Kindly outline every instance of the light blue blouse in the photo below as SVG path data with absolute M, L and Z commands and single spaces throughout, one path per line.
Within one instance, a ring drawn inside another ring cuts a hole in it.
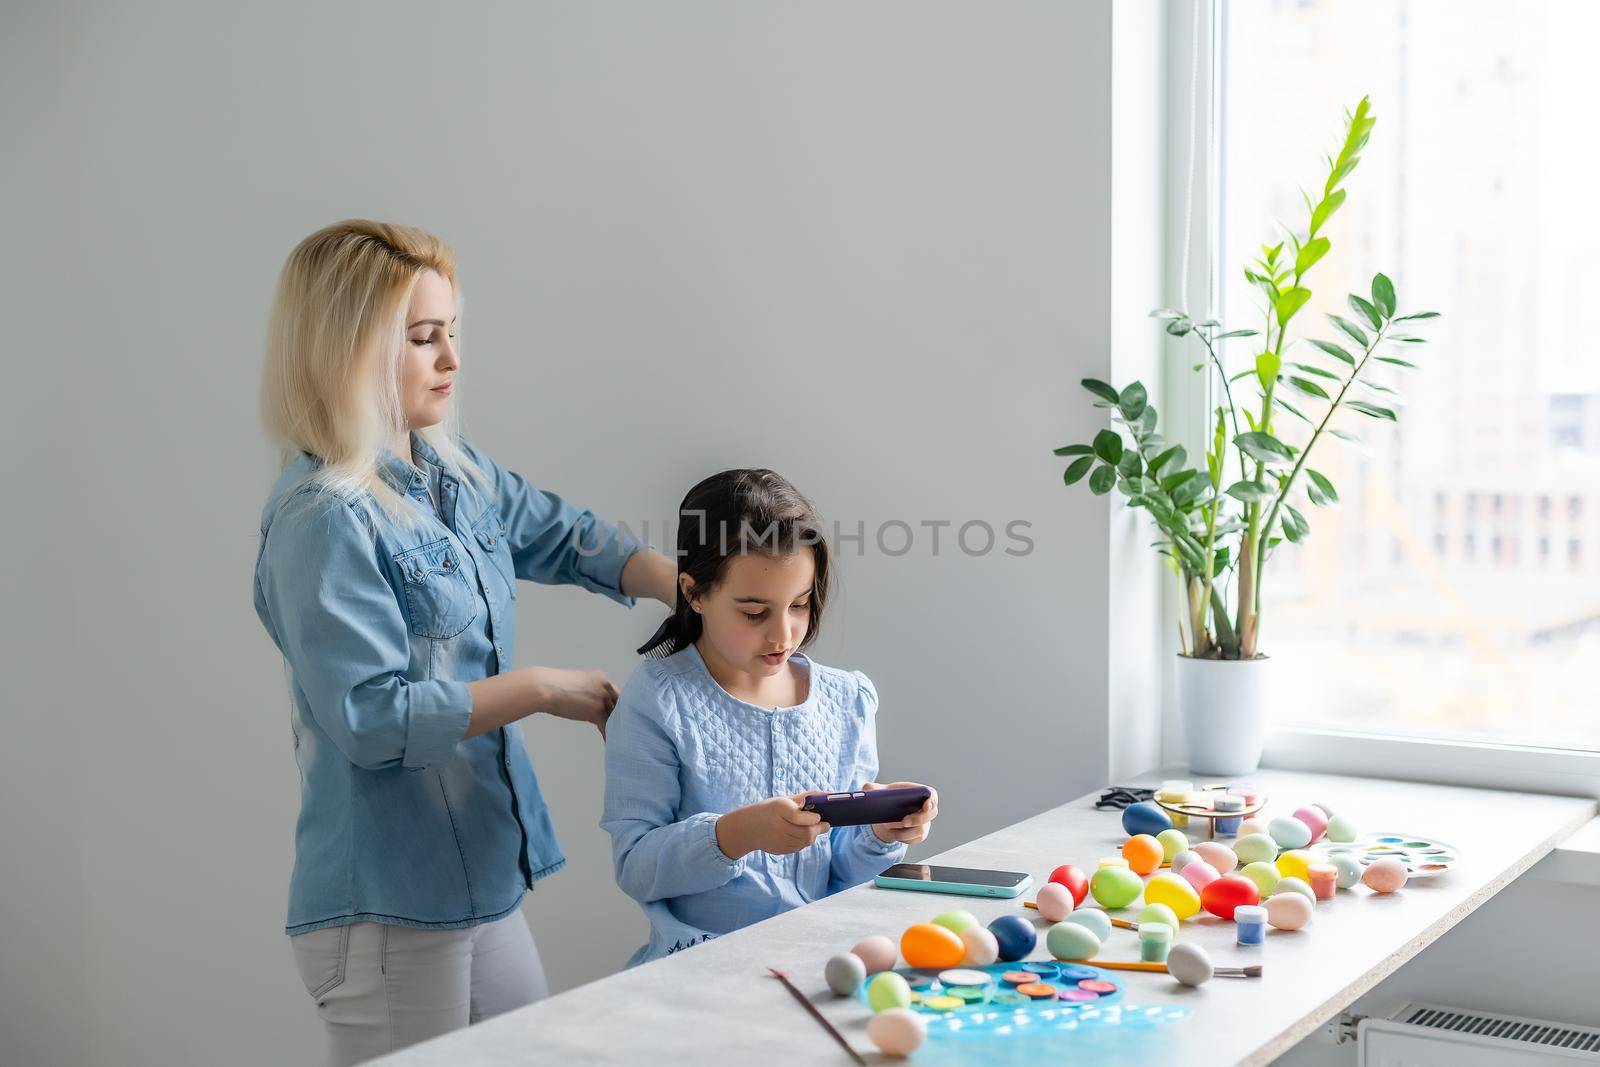
M 874 727 L 879 695 L 865 674 L 825 667 L 798 653 L 793 661 L 807 665 L 809 682 L 805 702 L 790 708 L 768 709 L 732 697 L 711 677 L 697 648 L 692 645 L 665 659 L 642 661 L 625 686 L 607 725 L 605 802 L 601 826 L 611 834 L 618 885 L 642 905 L 651 923 L 651 941 L 632 956 L 630 967 L 772 916 L 872 878 L 904 856 L 904 844 L 882 842 L 868 826 L 838 827 L 800 852 L 782 857 L 756 852 L 731 860 L 717 845 L 715 826 L 719 814 L 772 797 L 810 790 L 854 790 L 879 771 Z

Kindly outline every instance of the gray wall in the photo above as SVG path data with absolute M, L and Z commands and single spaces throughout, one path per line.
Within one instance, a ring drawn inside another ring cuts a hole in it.
M 1097 422 L 1075 382 L 1108 375 L 1111 14 L 1108 3 L 730 3 L 461 5 L 30 5 L 8 10 L 0 50 L 7 360 L 5 566 L 5 855 L 2 1061 L 291 1063 L 313 1054 L 320 1039 L 281 930 L 296 797 L 282 670 L 248 603 L 259 507 L 273 470 L 254 415 L 263 326 L 275 273 L 294 242 L 315 227 L 353 214 L 405 221 L 439 231 L 458 249 L 467 304 L 463 390 L 467 429 L 504 463 L 602 513 L 659 528 L 691 481 L 725 465 L 769 465 L 787 474 L 838 522 L 1031 521 L 1032 554 L 969 557 L 921 531 L 910 554 L 844 551 L 843 589 L 816 658 L 869 672 L 881 687 L 884 774 L 932 781 L 944 795 L 934 846 L 945 847 L 1102 784 L 1107 760 L 1106 502 L 1062 489 L 1051 446 L 1091 435 Z M 613 887 L 599 816 L 601 749 L 591 731 L 535 720 L 527 737 L 573 864 L 525 905 L 558 990 L 609 973 L 644 936 L 637 910 Z M 576 590 L 526 588 L 518 662 L 602 666 L 621 682 L 660 612 L 622 609 Z

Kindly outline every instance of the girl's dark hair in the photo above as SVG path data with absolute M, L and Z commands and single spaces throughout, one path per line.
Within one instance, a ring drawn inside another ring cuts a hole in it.
M 692 488 L 682 501 L 678 518 L 677 573 L 690 575 L 697 593 L 707 592 L 719 581 L 730 558 L 751 552 L 786 556 L 809 547 L 814 554 L 815 572 L 809 603 L 809 626 L 800 648 L 805 649 L 818 635 L 830 585 L 830 549 L 814 506 L 785 478 L 768 469 L 730 469 L 708 477 Z M 679 584 L 674 612 L 637 653 L 663 659 L 697 641 L 702 631 L 702 618 L 687 601 Z

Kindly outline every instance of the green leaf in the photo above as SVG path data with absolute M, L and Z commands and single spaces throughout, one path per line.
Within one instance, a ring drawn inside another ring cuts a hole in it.
M 1225 490 L 1225 494 L 1247 504 L 1268 501 L 1275 495 L 1272 489 L 1253 481 L 1244 480 L 1233 483 Z
M 1382 330 L 1383 319 L 1375 306 L 1357 294 L 1349 294 L 1348 300 L 1351 307 L 1364 317 L 1374 330 Z
M 1174 336 L 1183 336 L 1190 332 L 1192 328 L 1192 324 L 1185 319 L 1176 319 L 1168 323 L 1166 328 L 1166 332 Z
M 1344 189 L 1337 189 L 1327 195 L 1312 213 L 1309 230 L 1310 236 L 1315 237 L 1327 220 L 1343 203 L 1346 197 Z
M 1066 485 L 1072 485 L 1081 480 L 1084 476 L 1095 464 L 1095 456 L 1085 456 L 1076 460 L 1068 466 L 1063 476 Z
M 1148 439 L 1155 429 L 1157 417 L 1156 408 L 1147 405 L 1137 418 L 1132 421 L 1139 434 Z M 1155 443 L 1160 439 L 1154 439 Z
M 1217 341 L 1234 338 L 1250 337 L 1258 335 L 1258 331 L 1251 329 L 1238 329 L 1229 331 L 1216 335 L 1212 340 Z
M 1316 339 L 1312 339 L 1308 342 L 1325 353 L 1353 367 L 1356 363 L 1355 358 L 1346 350 L 1340 346 L 1331 342 Z
M 1145 409 L 1147 402 L 1147 392 L 1142 383 L 1135 381 L 1123 390 L 1119 398 L 1119 403 L 1125 418 L 1131 421 L 1138 419 Z
M 1392 421 L 1398 421 L 1395 412 L 1391 409 L 1356 400 L 1347 400 L 1344 405 L 1373 418 L 1386 419 Z
M 1295 263 L 1295 274 L 1300 275 L 1305 273 L 1326 254 L 1330 247 L 1329 239 L 1322 237 L 1317 237 L 1307 243 L 1298 253 Z
M 1311 290 L 1297 286 L 1284 291 L 1277 299 L 1274 306 L 1279 326 L 1284 326 L 1289 320 L 1312 296 Z
M 1275 404 L 1281 407 L 1288 412 L 1306 423 L 1314 425 L 1313 421 L 1283 398 L 1280 394 L 1275 394 L 1273 400 Z
M 1238 434 L 1232 442 L 1249 457 L 1268 466 L 1279 465 L 1287 465 L 1293 463 L 1293 455 L 1289 448 L 1270 433 L 1259 431 Z
M 1369 342 L 1364 332 L 1353 323 L 1337 315 L 1329 313 L 1327 317 L 1335 326 L 1363 348 L 1367 347 Z
M 1117 391 L 1110 384 L 1094 379 L 1086 378 L 1081 381 L 1081 385 L 1091 393 L 1112 404 L 1120 403 L 1120 397 Z
M 1439 313 L 1432 311 L 1423 311 L 1397 317 L 1394 321 L 1404 321 L 1435 318 L 1439 317 Z
M 1092 454 L 1093 450 L 1091 446 L 1082 444 L 1075 444 L 1054 449 L 1054 454 L 1058 456 L 1088 455 Z
M 1353 170 L 1359 162 L 1359 158 L 1352 158 L 1333 168 L 1325 184 L 1325 194 L 1331 194 L 1334 190 Z
M 1177 467 L 1181 467 L 1185 464 L 1187 457 L 1186 451 L 1182 445 L 1174 445 L 1158 455 L 1150 461 L 1148 470 L 1154 475 L 1159 474 L 1160 470 L 1170 463 Z
M 1372 301 L 1377 307 L 1381 309 L 1385 317 L 1393 317 L 1396 309 L 1396 294 L 1391 280 L 1385 274 L 1379 273 L 1374 276 L 1371 287 Z
M 1116 465 L 1120 473 L 1129 478 L 1138 478 L 1142 472 L 1143 468 L 1142 459 L 1136 451 L 1129 449 L 1124 451 Z
M 1331 400 L 1330 395 L 1318 384 L 1302 377 L 1294 376 L 1289 376 L 1288 380 L 1295 388 L 1311 396 L 1326 400 Z
M 1181 507 L 1187 507 L 1205 493 L 1209 484 L 1206 478 L 1200 475 L 1199 471 L 1195 470 L 1186 473 L 1197 475 L 1179 482 L 1175 487 L 1168 491 L 1175 504 Z
M 1149 314 L 1149 317 L 1166 320 L 1182 318 L 1186 317 L 1183 312 L 1171 309 L 1163 308 L 1153 309 Z
M 1337 381 L 1342 380 L 1339 375 L 1331 371 L 1321 367 L 1304 363 L 1294 362 L 1289 364 L 1309 374 L 1328 379 Z
M 1316 470 L 1307 468 L 1306 473 L 1308 480 L 1307 492 L 1312 502 L 1318 506 L 1325 507 L 1332 507 L 1338 504 L 1339 499 L 1336 489 L 1328 478 Z
M 1119 434 L 1110 429 L 1103 429 L 1097 433 L 1093 443 L 1094 453 L 1108 464 L 1114 465 L 1120 460 L 1123 449 L 1123 443 Z
M 1110 491 L 1116 483 L 1116 468 L 1109 466 L 1100 466 L 1095 469 L 1089 480 L 1089 487 L 1095 495 L 1103 495 Z
M 1291 543 L 1298 543 L 1306 538 L 1309 534 L 1309 525 L 1303 516 L 1291 506 L 1285 505 L 1282 521 L 1284 535 Z
M 1191 480 L 1199 476 L 1200 471 L 1192 469 L 1180 471 L 1162 479 L 1160 483 L 1160 488 L 1169 495 Z
M 1376 361 L 1409 369 L 1417 369 L 1417 365 L 1401 358 L 1390 356 L 1374 356 Z
M 1272 351 L 1263 351 L 1256 356 L 1255 365 L 1256 375 L 1264 391 L 1270 389 L 1275 382 L 1280 369 L 1280 357 Z

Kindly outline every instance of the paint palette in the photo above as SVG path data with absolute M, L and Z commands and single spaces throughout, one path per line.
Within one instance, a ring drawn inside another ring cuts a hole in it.
M 1399 859 L 1406 867 L 1410 878 L 1433 877 L 1447 873 L 1460 865 L 1460 851 L 1449 844 L 1429 838 L 1385 831 L 1365 835 L 1352 844 L 1325 843 L 1321 847 L 1330 856 L 1342 853 L 1354 856 L 1364 867 L 1380 859 L 1389 858 Z
M 912 988 L 912 1009 L 925 1017 L 931 1032 L 991 1031 L 1020 1025 L 1047 1026 L 1089 1007 L 1099 1008 L 1122 999 L 1122 989 L 1104 970 L 1084 965 L 1046 961 L 1027 961 L 941 971 L 910 968 L 896 970 Z M 859 996 L 865 1002 L 866 993 L 864 986 Z

